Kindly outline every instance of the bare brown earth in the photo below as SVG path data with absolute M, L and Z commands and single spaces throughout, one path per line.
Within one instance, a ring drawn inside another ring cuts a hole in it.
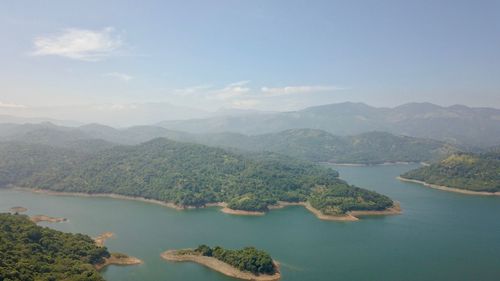
M 105 232 L 101 234 L 94 238 L 93 239 L 98 246 L 103 247 L 106 240 L 115 236 L 114 233 L 110 232 Z
M 36 215 L 30 217 L 30 220 L 36 223 L 41 222 L 47 222 L 56 223 L 68 221 L 67 220 L 66 218 L 57 218 L 44 215 Z
M 452 192 L 470 195 L 494 196 L 500 196 L 500 192 L 488 192 L 474 191 L 463 189 L 458 188 L 454 188 L 446 186 L 432 184 L 422 181 L 411 179 L 404 178 L 400 176 L 396 178 L 401 181 L 410 182 L 420 184 L 424 186 L 444 191 Z
M 27 211 L 29 209 L 20 206 L 17 206 L 10 208 L 10 212 L 15 213 L 22 213 Z
M 189 261 L 198 263 L 221 273 L 228 276 L 244 280 L 261 281 L 275 281 L 280 279 L 281 275 L 279 271 L 279 267 L 277 262 L 274 262 L 277 269 L 278 269 L 276 273 L 272 275 L 267 275 L 263 274 L 259 275 L 256 275 L 250 272 L 242 271 L 234 267 L 215 258 L 206 256 L 187 254 L 188 255 L 183 254 L 181 255 L 177 254 L 178 250 L 170 250 L 162 253 L 161 256 L 164 259 L 168 261 L 180 262 Z
M 134 257 L 130 257 L 124 254 L 118 253 L 111 253 L 111 256 L 103 260 L 105 261 L 99 264 L 95 265 L 96 270 L 100 270 L 107 266 L 112 265 L 118 265 L 123 266 L 134 265 L 143 264 L 142 260 L 139 259 Z

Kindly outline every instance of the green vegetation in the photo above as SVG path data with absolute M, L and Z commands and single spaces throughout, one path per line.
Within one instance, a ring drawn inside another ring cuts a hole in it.
M 292 129 L 277 133 L 249 136 L 231 133 L 204 135 L 199 137 L 198 142 L 210 145 L 235 148 L 248 151 L 270 151 L 309 161 L 322 162 L 364 164 L 381 164 L 387 162 L 422 162 L 436 160 L 457 151 L 456 147 L 439 141 L 403 136 L 398 136 L 383 132 L 371 132 L 353 136 L 336 136 L 322 130 L 308 129 Z
M 472 191 L 495 192 L 500 192 L 500 153 L 493 152 L 482 154 L 470 154 L 462 153 L 452 155 L 445 159 L 429 166 L 410 171 L 402 175 L 403 178 L 417 180 L 432 184 L 441 185 L 449 187 L 463 189 Z
M 204 134 L 193 134 L 169 130 L 152 126 L 138 126 L 125 129 L 117 129 L 95 124 L 74 128 L 61 127 L 49 124 L 32 124 L 4 126 L 0 126 L 0 140 L 22 143 L 41 144 L 70 149 L 82 152 L 90 153 L 110 148 L 116 144 L 135 145 L 160 137 L 164 137 L 176 141 L 196 143 L 228 149 L 251 152 L 263 152 L 268 151 L 278 153 L 305 160 L 316 162 L 326 162 L 364 164 L 380 164 L 386 162 L 428 162 L 441 159 L 458 150 L 456 146 L 434 140 L 404 136 L 399 136 L 383 132 L 370 132 L 352 136 L 337 136 L 321 130 L 313 129 L 291 129 L 275 133 L 249 136 L 232 132 Z
M 53 281 L 57 280 L 74 281 L 100 281 L 104 280 L 93 266 L 101 262 L 110 255 L 105 247 L 98 247 L 91 238 L 85 235 L 65 233 L 36 225 L 23 215 L 0 214 L 0 281 L 20 280 L 27 281 Z
M 242 271 L 247 271 L 256 274 L 274 274 L 277 270 L 270 255 L 262 250 L 259 250 L 253 247 L 247 247 L 237 250 L 227 249 L 217 246 L 213 248 L 206 245 L 201 245 L 195 249 L 193 254 L 196 254 L 215 258 L 232 266 L 237 268 Z M 188 252 L 184 252 L 184 254 L 189 254 Z
M 267 207 L 280 201 L 294 202 L 311 200 L 312 205 L 322 211 L 337 210 L 341 213 L 351 210 L 379 210 L 392 206 L 392 201 L 388 197 L 359 188 L 354 187 L 339 179 L 337 172 L 329 168 L 271 153 L 244 155 L 228 152 L 222 149 L 193 144 L 181 143 L 163 139 L 157 139 L 135 146 L 118 146 L 89 154 L 61 148 L 55 148 L 39 145 L 4 144 L 0 146 L 0 185 L 13 185 L 67 192 L 102 193 L 113 193 L 130 196 L 137 196 L 174 203 L 180 206 L 192 206 L 201 207 L 208 203 L 227 202 L 230 208 L 252 211 L 266 211 Z

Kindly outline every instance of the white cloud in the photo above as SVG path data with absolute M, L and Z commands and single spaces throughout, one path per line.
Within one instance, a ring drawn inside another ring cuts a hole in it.
M 250 88 L 245 86 L 250 82 L 248 81 L 241 81 L 229 84 L 223 88 L 212 91 L 211 92 L 212 95 L 209 97 L 224 100 L 232 99 L 235 98 L 240 97 L 250 92 Z
M 297 86 L 275 87 L 261 87 L 261 91 L 269 96 L 279 96 L 295 94 L 310 93 L 341 90 L 344 89 L 339 87 L 333 86 L 326 86 L 314 85 L 312 86 Z
M 97 61 L 109 56 L 118 50 L 123 44 L 123 43 L 119 36 L 115 34 L 114 28 L 108 27 L 101 30 L 92 30 L 69 28 L 71 29 L 65 29 L 60 33 L 51 35 L 41 36 L 34 39 L 34 43 L 35 49 L 32 53 L 32 55 L 39 56 L 51 55 L 60 56 L 72 59 L 87 61 Z
M 104 75 L 102 76 L 109 77 L 124 81 L 127 82 L 134 78 L 130 75 L 123 73 L 115 72 L 111 72 L 109 73 L 102 74 Z
M 0 101 L 0 108 L 28 108 L 24 105 L 11 103 L 4 103 Z

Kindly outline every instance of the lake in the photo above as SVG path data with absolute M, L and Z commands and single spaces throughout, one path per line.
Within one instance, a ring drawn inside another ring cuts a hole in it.
M 11 207 L 19 205 L 29 208 L 28 215 L 43 214 L 51 216 L 69 218 L 68 222 L 56 224 L 42 224 L 67 232 L 79 232 L 94 236 L 106 231 L 114 232 L 117 237 L 107 240 L 106 244 L 111 251 L 123 252 L 144 260 L 144 265 L 126 267 L 112 266 L 102 272 L 107 281 L 124 281 L 128 280 L 155 281 L 235 280 L 196 264 L 190 263 L 171 263 L 160 259 L 160 252 L 169 249 L 195 247 L 200 244 L 219 245 L 229 248 L 237 248 L 252 245 L 265 250 L 281 263 L 282 280 L 289 281 L 320 280 L 406 280 L 500 280 L 500 197 L 486 197 L 465 195 L 435 190 L 415 184 L 397 181 L 394 177 L 418 165 L 390 165 L 386 166 L 356 167 L 334 166 L 340 173 L 340 177 L 353 184 L 385 194 L 400 202 L 403 209 L 403 215 L 365 218 L 357 222 L 341 222 L 321 221 L 302 207 L 291 207 L 272 211 L 263 217 L 247 217 L 230 215 L 219 212 L 217 208 L 182 211 L 178 211 L 161 206 L 142 202 L 104 198 L 85 198 L 65 196 L 52 196 L 12 190 L 0 190 L 0 211 L 7 211 Z

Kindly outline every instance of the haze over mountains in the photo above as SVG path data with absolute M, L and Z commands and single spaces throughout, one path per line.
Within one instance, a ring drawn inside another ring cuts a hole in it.
M 500 143 L 500 110 L 491 108 L 475 108 L 459 105 L 444 107 L 428 103 L 409 103 L 393 108 L 379 108 L 360 103 L 353 103 L 332 104 L 307 108 L 299 111 L 265 114 L 256 114 L 240 116 L 224 116 L 202 119 L 160 122 L 158 125 L 168 129 L 179 130 L 195 133 L 232 132 L 247 134 L 262 134 L 297 128 L 321 129 L 336 135 L 352 135 L 372 131 L 384 131 L 396 134 L 435 139 L 460 144 L 476 146 L 491 146 Z
M 15 126 L 9 123 L 37 123 L 45 121 L 59 125 L 72 126 L 79 125 L 78 122 L 65 121 L 43 118 L 26 119 L 6 116 L 0 118 L 1 127 L 0 138 L 20 138 L 20 135 L 28 133 L 23 139 L 35 139 L 54 138 L 55 134 L 67 133 L 64 138 L 85 139 L 94 138 L 120 144 L 137 144 L 158 137 L 165 137 L 180 141 L 186 141 L 246 149 L 250 148 L 262 150 L 263 146 L 272 147 L 274 142 L 289 144 L 290 138 L 295 139 L 309 135 L 315 135 L 324 138 L 331 138 L 335 136 L 351 136 L 375 131 L 386 132 L 396 135 L 438 140 L 460 146 L 488 148 L 500 144 L 500 110 L 491 108 L 472 108 L 461 105 L 443 107 L 428 103 L 411 103 L 392 108 L 379 108 L 360 103 L 340 103 L 313 107 L 291 112 L 264 112 L 245 110 L 224 109 L 208 115 L 211 117 L 185 120 L 163 121 L 153 126 L 145 125 L 130 127 L 120 130 L 95 123 L 81 126 L 76 130 L 69 127 L 56 127 L 48 123 L 38 126 L 27 124 L 23 126 Z M 288 130 L 309 128 L 310 130 L 299 133 L 279 133 Z M 44 136 L 48 129 L 56 131 Z M 51 141 L 58 142 L 58 137 Z M 245 135 L 253 135 L 256 137 L 249 137 Z M 288 141 L 279 141 L 280 138 Z

